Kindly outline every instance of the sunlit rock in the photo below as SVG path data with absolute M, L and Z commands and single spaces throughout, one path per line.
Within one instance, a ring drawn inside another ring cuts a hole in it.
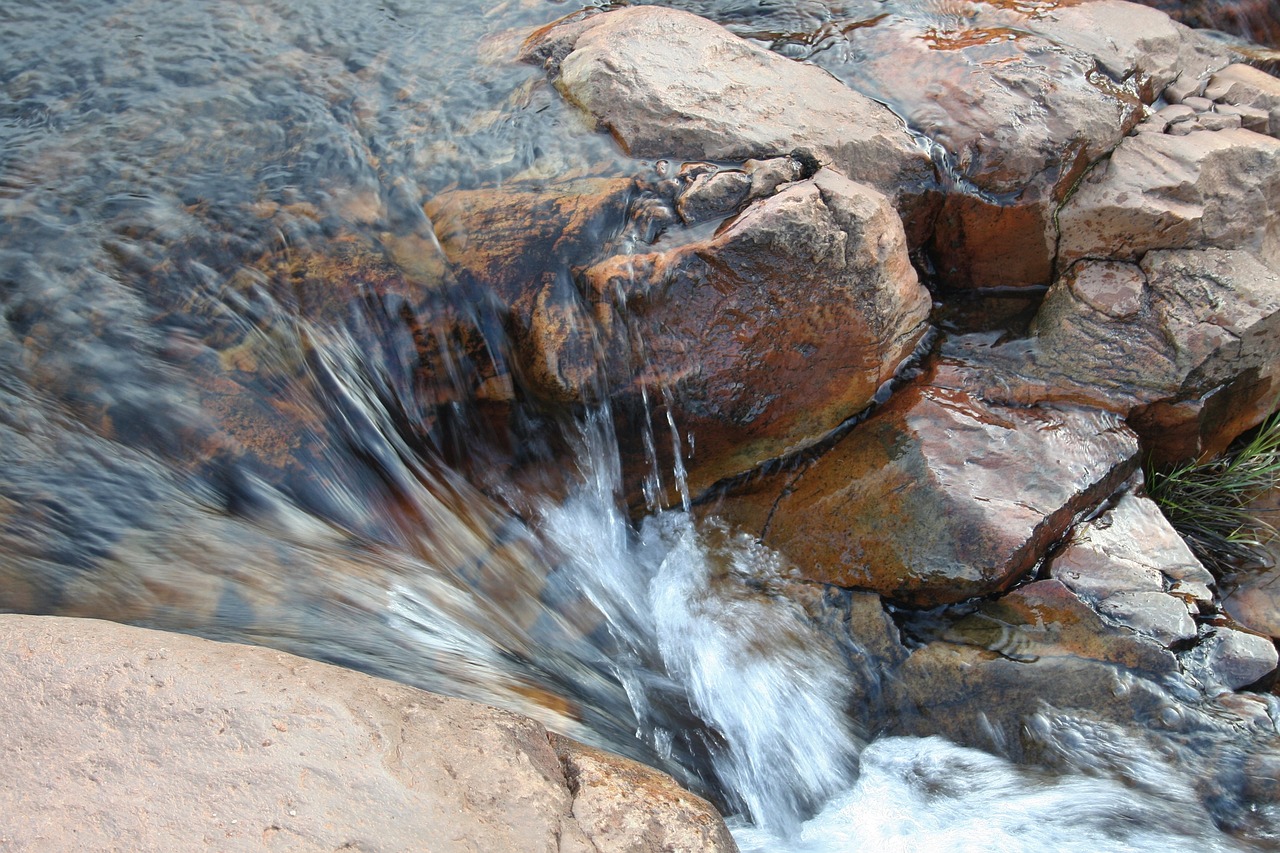
M 1107 161 L 1093 170 L 1059 212 L 1059 265 L 1063 269 L 1080 258 L 1136 260 L 1149 250 L 1199 248 L 1248 249 L 1273 263 L 1280 255 L 1280 141 L 1242 129 L 1228 129 L 1217 132 L 1192 132 L 1181 136 L 1145 133 L 1126 138 Z
M 252 850 L 284 844 L 291 850 L 361 849 L 491 851 L 642 849 L 682 851 L 737 850 L 716 810 L 658 771 L 553 735 L 529 718 L 264 649 L 220 643 L 87 620 L 6 616 L 0 622 L 0 682 L 9 698 L 0 710 L 5 735 L 14 745 L 0 790 L 4 814 L 24 816 L 5 825 L 5 841 L 20 848 L 109 848 L 162 851 L 213 846 L 228 850 Z
M 808 180 L 784 186 L 778 194 L 754 203 L 715 236 L 663 252 L 617 256 L 585 270 L 584 278 L 610 360 L 610 381 L 622 428 L 624 462 L 634 473 L 646 471 L 641 433 L 652 429 L 665 470 L 671 470 L 672 442 L 667 410 L 679 432 L 691 493 L 697 494 L 721 478 L 750 470 L 763 462 L 814 443 L 864 407 L 914 349 L 926 330 L 930 299 L 909 263 L 902 224 L 884 196 L 827 169 Z
M 559 90 L 612 134 L 632 157 L 736 161 L 784 155 L 801 148 L 851 178 L 871 184 L 894 199 L 909 221 L 920 207 L 919 192 L 933 180 L 928 157 L 889 109 L 851 90 L 818 68 L 790 60 L 745 41 L 710 21 L 685 12 L 651 6 L 637 6 L 558 23 L 535 34 L 526 45 L 523 58 L 543 64 Z
M 1137 440 L 1113 415 L 1074 408 L 1012 408 L 989 405 L 961 389 L 964 372 L 947 368 L 903 390 L 808 467 L 747 486 L 750 496 L 726 498 L 719 512 L 755 531 L 765 543 L 790 557 L 803 578 L 876 591 L 896 601 L 925 606 L 953 602 L 1003 589 L 1024 575 L 1071 523 L 1075 514 L 1111 494 L 1136 466 Z
M 1106 513 L 1074 530 L 1064 547 L 1054 555 L 1049 565 L 1051 575 L 1091 604 L 1099 613 L 1116 623 L 1133 629 L 1166 647 L 1195 638 L 1198 630 L 1191 616 L 1212 603 L 1213 577 L 1198 561 L 1152 501 L 1127 493 Z
M 1184 655 L 1184 665 L 1205 684 L 1230 690 L 1238 690 L 1260 680 L 1275 670 L 1279 660 L 1275 643 L 1271 638 L 1223 626 L 1217 626 L 1210 629 L 1197 647 Z
M 1280 79 L 1251 66 L 1237 63 L 1224 68 L 1212 76 L 1204 90 L 1205 97 L 1217 102 L 1258 111 L 1265 114 L 1267 120 L 1259 131 L 1280 137 Z

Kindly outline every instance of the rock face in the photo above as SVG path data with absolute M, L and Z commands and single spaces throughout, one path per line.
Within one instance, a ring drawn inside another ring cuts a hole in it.
M 1063 268 L 1081 258 L 1136 260 L 1149 250 L 1194 248 L 1249 249 L 1268 261 L 1280 257 L 1280 141 L 1241 128 L 1181 135 L 1143 133 L 1124 139 L 1106 164 L 1093 170 L 1057 216 L 1062 233 L 1058 259 Z
M 1029 362 L 1038 366 L 1056 364 L 1064 385 L 1080 384 L 1122 397 L 1133 426 L 1143 435 L 1159 458 L 1173 460 L 1221 451 L 1233 437 L 1272 411 L 1280 399 L 1273 381 L 1277 362 L 1274 347 L 1280 327 L 1280 276 L 1247 252 L 1205 251 L 1149 251 L 1139 265 L 1088 261 L 1076 265 L 1048 294 L 1035 323 L 1037 349 Z
M 1036 562 L 1079 512 L 1112 492 L 1136 465 L 1137 440 L 1113 415 L 1076 409 L 1028 409 L 991 406 L 960 389 L 963 379 L 943 368 L 936 376 L 905 389 L 800 474 L 775 478 L 753 487 L 756 494 L 726 501 L 717 511 L 759 533 L 765 543 L 790 557 L 803 577 L 820 582 L 874 590 L 898 602 L 929 607 L 1005 589 Z
M 736 161 L 784 155 L 801 148 L 851 178 L 871 184 L 897 200 L 911 220 L 921 190 L 933 181 L 929 159 L 888 108 L 852 91 L 818 68 L 797 63 L 755 46 L 710 21 L 685 12 L 649 6 L 638 6 L 557 24 L 531 37 L 522 54 L 527 60 L 543 63 L 559 91 L 613 134 L 631 156 Z
M 0 838 L 10 850 L 101 849 L 335 850 L 692 851 L 737 849 L 715 810 L 656 771 L 549 734 L 537 723 L 514 714 L 447 698 L 268 650 L 212 642 L 92 621 L 39 617 L 0 616 L 0 681 L 8 698 L 0 709 L 0 738 L 9 760 L 0 788 Z
M 742 473 L 767 460 L 812 443 L 867 405 L 926 332 L 930 300 L 909 262 L 901 222 L 883 195 L 824 169 L 810 180 L 788 185 L 776 195 L 753 204 L 714 237 L 665 252 L 611 258 L 584 271 L 593 311 L 617 366 L 610 369 L 615 401 L 625 416 L 646 418 L 641 389 L 660 407 L 662 388 L 670 388 L 675 421 L 685 437 L 690 490 L 696 494 L 724 476 Z M 658 410 L 659 435 L 670 433 Z
M 1053 213 L 1084 170 L 1112 149 L 1141 116 L 1141 111 L 1178 73 L 1200 74 L 1228 63 L 1225 54 L 1161 13 L 1128 3 L 1103 1 L 1055 8 L 1035 7 L 1033 15 L 1005 4 L 984 4 L 967 11 L 961 22 L 925 16 L 878 26 L 851 27 L 812 58 L 854 88 L 888 104 L 945 151 L 944 202 L 930 249 L 941 280 L 955 287 L 986 287 L 1046 284 L 1053 278 L 1056 232 Z

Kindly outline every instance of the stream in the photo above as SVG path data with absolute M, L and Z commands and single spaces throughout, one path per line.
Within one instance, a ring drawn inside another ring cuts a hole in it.
M 1121 775 L 1099 760 L 1096 739 L 1048 770 L 930 737 L 901 737 L 883 731 L 882 661 L 819 618 L 824 602 L 792 597 L 784 561 L 752 539 L 679 506 L 655 508 L 637 523 L 622 508 L 620 460 L 606 403 L 567 413 L 525 412 L 509 424 L 455 387 L 425 388 L 417 369 L 423 340 L 410 315 L 425 304 L 493 329 L 485 299 L 432 289 L 435 240 L 421 204 L 439 193 L 572 176 L 627 177 L 648 170 L 587 126 L 534 69 L 512 58 L 525 34 L 577 8 L 549 0 L 67 0 L 0 3 L 0 499 L 0 611 L 89 616 L 270 646 L 529 714 L 562 732 L 659 766 L 723 808 L 744 851 L 1037 850 L 1242 850 L 1193 796 L 1196 755 L 1155 755 L 1115 734 L 1110 754 L 1131 754 Z M 711 1 L 684 5 L 768 42 L 791 44 L 896 2 Z M 435 351 L 459 378 L 478 368 L 474 353 L 438 338 Z M 391 255 L 418 280 L 380 290 L 378 251 Z M 682 480 L 678 469 L 655 472 L 653 495 Z M 325 285 L 326 263 L 348 277 L 350 292 Z M 500 362 L 500 333 L 478 345 Z M 573 459 L 548 485 L 537 472 Z M 652 442 L 680 442 L 676 426 Z

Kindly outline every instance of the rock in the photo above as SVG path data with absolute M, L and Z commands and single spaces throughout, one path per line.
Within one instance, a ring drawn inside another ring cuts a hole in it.
M 1235 115 L 1240 117 L 1240 126 L 1248 130 L 1263 134 L 1268 133 L 1270 125 L 1270 114 L 1266 111 L 1258 108 L 1220 103 L 1215 105 L 1215 112 L 1220 115 Z
M 713 170 L 698 175 L 677 199 L 676 206 L 681 217 L 687 224 L 691 224 L 736 213 L 753 193 L 753 178 L 749 173 L 736 170 Z
M 887 103 L 946 152 L 945 198 L 930 249 L 939 277 L 957 287 L 990 287 L 1047 284 L 1052 278 L 1057 236 L 1053 221 L 1054 211 L 1089 164 L 1108 153 L 1137 122 L 1143 109 L 1178 72 L 1197 73 L 1228 64 L 1225 53 L 1158 12 L 1128 3 L 1104 1 L 1023 11 L 1005 4 L 981 4 L 967 10 L 963 20 L 940 26 L 935 15 L 895 20 L 893 26 L 849 27 L 811 58 L 861 92 Z
M 1205 89 L 1206 98 L 1237 107 L 1246 107 L 1264 112 L 1268 115 L 1269 120 L 1264 131 L 1273 135 L 1280 135 L 1280 79 L 1247 65 L 1236 63 L 1224 68 L 1212 76 Z
M 1103 72 L 1113 81 L 1132 81 L 1144 89 L 1144 100 L 1148 103 L 1167 86 L 1179 79 L 1201 79 L 1209 73 L 1228 64 L 1232 55 L 1229 49 L 1175 21 L 1162 12 L 1121 0 L 1093 0 L 1053 7 L 1030 16 L 1028 28 L 1061 44 L 1080 50 L 1094 58 Z
M 1057 214 L 1061 235 L 1058 258 L 1061 269 L 1082 258 L 1136 260 L 1152 249 L 1215 248 L 1250 248 L 1270 264 L 1280 258 L 1280 142 L 1240 128 L 1212 133 L 1194 133 L 1181 137 L 1146 133 L 1126 138 L 1113 153 L 1109 161 L 1095 168 Z
M 1213 577 L 1198 561 L 1152 501 L 1128 493 L 1102 516 L 1076 528 L 1066 543 L 1049 564 L 1051 576 L 1091 604 L 1099 613 L 1167 647 L 1195 638 L 1198 630 L 1191 617 L 1201 604 L 1211 605 Z
M 1218 30 L 1242 36 L 1260 44 L 1280 46 L 1280 11 L 1271 0 L 1138 0 L 1147 5 L 1161 9 L 1177 20 L 1189 26 Z
M 811 444 L 867 405 L 926 333 L 930 298 L 909 263 L 901 222 L 883 195 L 824 169 L 810 180 L 786 185 L 777 195 L 755 202 L 715 236 L 664 252 L 614 257 L 583 272 L 586 292 L 611 360 L 609 374 L 626 464 L 633 485 L 650 467 L 642 444 L 646 428 L 660 440 L 661 470 L 671 470 L 669 409 L 684 446 L 690 491 L 696 495 L 721 478 L 749 471 L 763 462 Z
M 526 44 L 521 58 L 543 64 L 560 92 L 611 132 L 631 157 L 730 161 L 774 157 L 802 149 L 851 178 L 871 184 L 894 199 L 910 221 L 920 205 L 919 193 L 934 180 L 929 159 L 889 109 L 851 90 L 816 67 L 791 61 L 747 42 L 714 23 L 686 12 L 649 6 L 638 6 L 561 22 L 536 33 Z
M 1280 659 L 1274 642 L 1268 638 L 1222 626 L 1213 627 L 1197 648 L 1183 656 L 1185 666 L 1207 684 L 1219 686 L 1228 690 L 1238 690 L 1258 681 L 1275 670 Z
M 85 620 L 0 616 L 0 680 L 8 697 L 0 711 L 8 763 L 0 789 L 2 813 L 23 818 L 3 822 L 3 839 L 17 849 L 112 848 L 162 851 L 211 847 L 223 850 L 410 850 L 578 850 L 736 850 L 715 810 L 656 771 L 555 736 L 525 717 L 266 650 Z
M 1032 325 L 1032 338 L 992 347 L 988 338 L 967 335 L 943 346 L 944 355 L 974 364 L 974 387 L 990 398 L 1027 405 L 1046 400 L 1084 401 L 1126 415 L 1158 465 L 1221 452 L 1238 434 L 1255 425 L 1280 404 L 1275 343 L 1280 332 L 1280 276 L 1246 251 L 1148 251 L 1141 264 L 1088 260 L 1077 263 L 1051 287 Z
M 900 603 L 923 607 L 954 602 L 1004 589 L 1028 571 L 1067 528 L 1075 514 L 1110 495 L 1136 466 L 1137 439 L 1112 415 L 1072 408 L 1023 409 L 991 406 L 962 390 L 964 371 L 946 367 L 898 392 L 880 409 L 799 474 L 781 474 L 749 486 L 750 493 L 726 498 L 716 511 L 751 530 L 767 544 L 789 557 L 802 577 L 824 583 L 874 590 Z
M 1265 570 L 1239 574 L 1231 578 L 1231 588 L 1221 602 L 1223 609 L 1239 624 L 1251 630 L 1280 640 L 1280 567 L 1272 567 Z

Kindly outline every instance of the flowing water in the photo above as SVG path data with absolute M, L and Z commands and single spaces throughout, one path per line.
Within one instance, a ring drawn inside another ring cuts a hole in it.
M 823 602 L 792 594 L 780 558 L 711 519 L 696 521 L 685 506 L 632 522 L 619 504 L 619 461 L 607 407 L 558 414 L 522 409 L 503 421 L 474 389 L 501 379 L 507 344 L 489 299 L 448 283 L 422 203 L 446 191 L 646 171 L 585 124 L 513 51 L 528 31 L 574 9 L 542 0 L 453 3 L 393 0 L 9 0 L 0 6 L 0 610 L 99 617 L 275 646 L 425 687 L 520 709 L 563 731 L 665 768 L 730 811 L 744 850 L 1233 849 L 1195 800 L 1177 755 L 1112 774 L 1081 748 L 1051 773 L 931 738 L 878 737 L 882 661 L 822 620 Z M 765 1 L 686 4 L 780 47 L 817 42 L 895 6 Z M 470 337 L 422 330 L 434 315 L 464 318 Z M 578 467 L 546 480 L 537 473 L 568 458 Z M 424 350 L 448 382 L 423 380 Z M 680 442 L 676 424 L 650 441 Z M 680 469 L 654 474 L 680 484 Z

